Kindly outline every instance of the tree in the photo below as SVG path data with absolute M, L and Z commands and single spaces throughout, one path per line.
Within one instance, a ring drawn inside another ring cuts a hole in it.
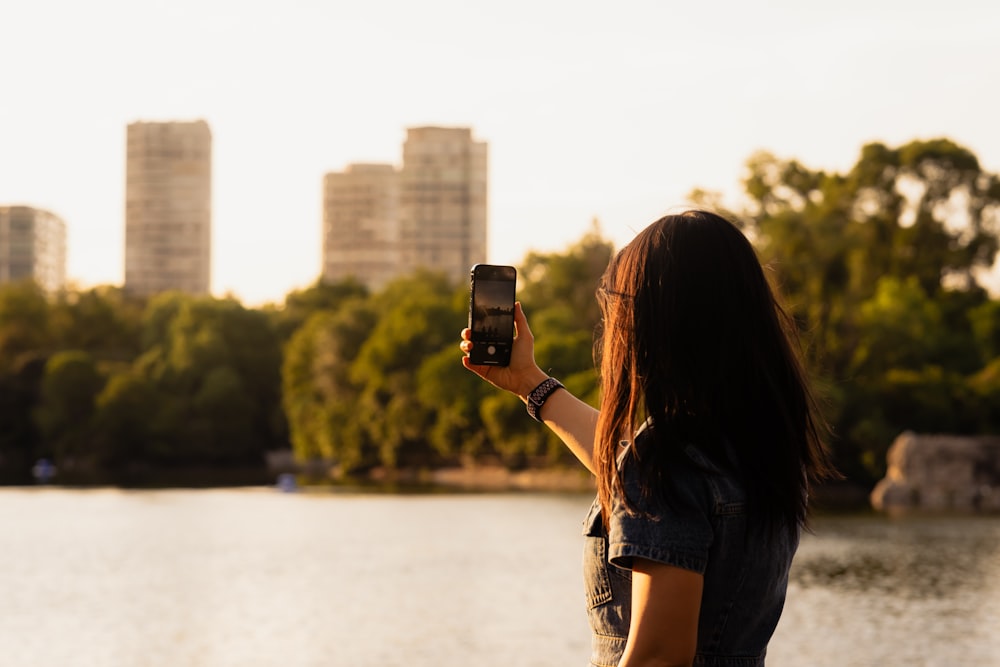
M 536 358 L 542 367 L 565 382 L 572 376 L 582 382 L 580 388 L 587 396 L 596 392 L 597 382 L 594 365 L 594 345 L 600 334 L 601 313 L 595 294 L 601 278 L 614 253 L 613 244 L 603 237 L 596 219 L 590 230 L 563 253 L 529 253 L 519 273 L 521 299 L 534 332 L 543 332 L 536 341 Z M 530 447 L 540 451 L 549 446 L 551 441 L 533 442 Z
M 53 341 L 51 336 L 49 303 L 42 289 L 35 282 L 20 282 L 0 285 L 0 372 L 9 372 L 20 364 L 19 358 L 24 355 L 46 354 L 51 351 Z
M 378 458 L 358 418 L 358 396 L 361 389 L 350 379 L 350 367 L 375 324 L 377 313 L 368 300 L 357 297 L 340 303 L 336 310 L 318 310 L 291 337 L 286 346 L 282 370 L 283 404 L 288 421 L 291 441 L 296 456 L 300 461 L 323 460 L 338 463 L 346 470 L 373 465 Z
M 974 431 L 978 433 L 987 433 L 1000 434 L 1000 412 L 997 408 L 1000 404 L 1000 357 L 996 357 L 982 369 L 968 379 L 968 386 L 976 402 L 976 408 L 974 412 L 978 420 Z
M 984 302 L 969 309 L 968 316 L 980 362 L 988 364 L 1000 357 L 1000 301 L 994 300 Z
M 434 413 L 434 419 L 426 435 L 433 449 L 446 459 L 485 457 L 496 451 L 482 428 L 480 406 L 491 388 L 479 378 L 466 370 L 458 361 L 455 346 L 447 346 L 421 363 L 417 374 L 416 395 L 421 404 Z
M 856 213 L 862 219 L 871 218 L 884 227 L 890 244 L 868 244 L 869 270 L 901 277 L 915 276 L 926 292 L 932 295 L 947 285 L 971 290 L 977 283 L 977 270 L 991 267 L 997 253 L 1000 228 L 1000 181 L 997 176 L 983 171 L 974 153 L 946 139 L 914 141 L 894 150 L 877 143 L 864 146 L 860 160 L 846 180 L 855 195 Z M 870 206 L 869 201 L 878 201 L 879 207 Z
M 35 420 L 47 448 L 51 450 L 57 461 L 66 463 L 87 458 L 96 398 L 103 386 L 104 381 L 97 369 L 93 359 L 88 353 L 77 351 L 67 351 L 54 354 L 46 363 L 41 385 L 39 405 L 35 411 Z
M 976 275 L 995 261 L 1000 231 L 1000 183 L 997 176 L 983 171 L 973 153 L 946 139 L 929 141 L 915 141 L 893 150 L 877 142 L 864 146 L 857 164 L 845 175 L 810 170 L 794 160 L 781 160 L 763 152 L 750 158 L 744 186 L 750 199 L 745 215 L 762 259 L 773 267 L 792 308 L 811 340 L 814 363 L 837 374 L 851 362 L 856 333 L 853 316 L 860 304 L 872 297 L 880 278 L 914 279 L 931 299 L 948 289 L 980 290 Z
M 279 338 L 283 343 L 315 313 L 321 311 L 336 311 L 343 302 L 368 296 L 368 291 L 365 286 L 352 279 L 329 283 L 320 278 L 312 285 L 305 289 L 293 291 L 286 296 L 283 308 L 271 312 Z
M 38 402 L 41 384 L 46 362 L 45 357 L 39 354 L 21 353 L 10 368 L 0 372 L 0 483 L 26 484 L 32 480 L 31 469 L 37 457 L 53 455 L 50 450 L 46 450 L 32 414 Z
M 613 253 L 613 245 L 602 236 L 596 219 L 587 233 L 563 253 L 529 253 L 519 271 L 519 297 L 533 326 L 537 325 L 540 331 L 555 331 L 570 334 L 584 333 L 590 335 L 600 321 L 600 310 L 595 295 L 600 279 L 609 263 Z
M 446 347 L 454 349 L 457 334 L 466 321 L 467 297 L 464 286 L 459 293 L 443 274 L 421 271 L 410 277 L 396 280 L 375 298 L 374 303 L 379 316 L 370 335 L 360 349 L 350 371 L 350 379 L 359 387 L 358 418 L 367 437 L 378 447 L 380 463 L 388 467 L 395 467 L 401 463 L 428 465 L 436 454 L 424 435 L 433 423 L 434 414 L 417 397 L 416 379 L 422 361 Z
M 863 147 L 857 163 L 845 175 L 812 170 L 796 161 L 759 153 L 749 159 L 744 184 L 749 201 L 744 213 L 748 232 L 784 295 L 806 341 L 810 368 L 828 391 L 829 414 L 838 437 L 835 446 L 838 462 L 846 471 L 878 476 L 883 468 L 885 447 L 904 428 L 968 432 L 982 425 L 981 397 L 989 392 L 971 390 L 968 377 L 986 363 L 993 349 L 992 305 L 988 295 L 978 282 L 979 273 L 995 261 L 1000 233 L 1000 183 L 997 176 L 983 171 L 973 153 L 944 138 L 930 141 L 914 141 L 895 149 L 876 142 Z
M 60 349 L 81 350 L 89 353 L 98 361 L 105 360 L 123 363 L 131 362 L 140 351 L 143 302 L 126 296 L 121 288 L 109 286 L 99 286 L 81 292 L 69 291 L 62 292 L 51 306 L 53 336 Z
M 260 464 L 267 449 L 282 447 L 285 429 L 280 406 L 280 347 L 268 317 L 260 311 L 249 311 L 233 299 L 194 298 L 179 294 L 163 294 L 151 300 L 144 318 L 144 353 L 133 363 L 133 371 L 153 387 L 161 402 L 155 419 L 158 448 L 145 454 L 158 464 L 181 465 L 205 464 L 228 465 Z
M 887 277 L 878 281 L 875 294 L 859 307 L 857 342 L 849 371 L 852 375 L 884 373 L 891 369 L 917 370 L 929 363 L 942 363 L 940 351 L 947 335 L 939 304 L 927 297 L 916 276 L 903 281 L 893 277 Z
M 154 460 L 170 449 L 169 439 L 172 429 L 165 429 L 160 420 L 164 398 L 159 395 L 151 382 L 136 371 L 127 371 L 111 376 L 96 399 L 91 453 L 98 468 L 104 471 L 116 472 L 125 468 L 130 464 Z

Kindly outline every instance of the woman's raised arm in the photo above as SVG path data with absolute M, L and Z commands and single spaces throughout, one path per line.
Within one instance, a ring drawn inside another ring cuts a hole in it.
M 593 459 L 594 437 L 597 423 L 598 411 L 574 396 L 564 388 L 559 388 L 547 398 L 538 413 L 540 420 L 549 427 L 590 471 L 594 472 Z M 463 366 L 499 388 L 513 393 L 526 403 L 530 392 L 550 377 L 539 368 L 534 358 L 534 339 L 519 301 L 514 309 L 515 336 L 510 365 L 506 367 L 477 365 L 470 363 L 468 356 L 463 357 Z M 460 348 L 467 356 L 472 348 L 471 331 L 467 328 L 462 331 Z

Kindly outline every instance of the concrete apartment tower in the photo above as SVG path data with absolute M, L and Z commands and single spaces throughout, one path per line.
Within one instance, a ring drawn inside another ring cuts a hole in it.
M 390 164 L 352 164 L 343 172 L 325 174 L 324 181 L 323 221 L 323 278 L 332 283 L 352 276 L 373 290 L 379 290 L 398 273 L 398 230 L 399 172 Z
M 0 206 L 0 283 L 33 280 L 45 290 L 52 293 L 65 287 L 66 269 L 66 225 L 59 217 L 45 210 L 26 206 Z
M 473 139 L 470 128 L 417 127 L 408 129 L 403 151 L 401 182 L 399 231 L 401 271 L 405 273 L 421 268 L 431 268 L 442 271 L 457 282 L 466 281 L 472 264 L 486 261 L 487 195 L 487 144 Z
M 125 290 L 131 293 L 146 296 L 169 290 L 177 290 L 196 295 L 210 294 L 211 262 L 211 205 L 212 159 L 211 134 L 207 123 L 201 120 L 190 122 L 138 122 L 128 125 L 127 132 Z
M 328 281 L 336 281 L 352 276 L 373 290 L 378 290 L 393 278 L 424 268 L 445 272 L 455 282 L 466 282 L 471 264 L 486 261 L 487 191 L 487 146 L 485 142 L 475 141 L 469 128 L 420 127 L 408 129 L 403 149 L 403 164 L 401 170 L 386 164 L 353 164 L 342 172 L 326 174 L 324 181 L 323 247 L 323 278 Z

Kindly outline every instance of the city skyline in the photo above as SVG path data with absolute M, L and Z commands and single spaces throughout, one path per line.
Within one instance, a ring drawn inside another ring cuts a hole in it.
M 211 131 L 206 121 L 188 122 L 138 122 L 130 124 L 127 129 L 126 175 L 125 290 L 133 294 L 147 296 L 176 289 L 193 295 L 210 294 L 212 222 L 212 154 Z
M 381 289 L 390 280 L 424 268 L 441 271 L 455 282 L 464 281 L 471 265 L 486 259 L 488 179 L 487 159 L 488 143 L 474 138 L 472 128 L 424 126 L 408 128 L 402 151 L 402 165 L 364 163 L 350 164 L 343 171 L 327 173 L 324 177 L 323 236 L 323 278 L 331 282 L 352 277 L 373 290 Z
M 394 163 L 406 128 L 427 125 L 471 127 L 490 142 L 489 262 L 518 265 L 529 250 L 559 251 L 585 234 L 596 216 L 608 238 L 620 245 L 657 216 L 684 205 L 686 194 L 695 186 L 736 196 L 745 160 L 758 148 L 799 160 L 809 167 L 843 171 L 853 166 L 864 143 L 878 140 L 895 147 L 911 140 L 946 136 L 973 151 L 987 170 L 1000 173 L 1000 128 L 995 119 L 1000 100 L 1000 46 L 993 33 L 1000 20 L 1000 7 L 964 0 L 940 7 L 910 2 L 864 3 L 854 0 L 820 10 L 794 2 L 742 3 L 723 8 L 640 1 L 613 10 L 597 4 L 515 3 L 503 7 L 477 8 L 446 0 L 415 4 L 385 1 L 345 6 L 311 2 L 241 5 L 237 23 L 227 2 L 97 0 L 85 5 L 62 0 L 42 0 L 5 9 L 6 38 L 0 42 L 0 62 L 18 64 L 4 69 L 4 96 L 16 102 L 0 108 L 0 206 L 24 205 L 50 210 L 68 225 L 68 279 L 82 286 L 124 283 L 125 127 L 132 122 L 205 119 L 213 129 L 213 295 L 234 294 L 249 304 L 272 302 L 317 280 L 321 269 L 323 175 L 358 162 Z
M 49 293 L 57 292 L 64 287 L 66 276 L 66 226 L 64 221 L 45 209 L 23 206 L 0 206 L 0 284 L 30 280 Z

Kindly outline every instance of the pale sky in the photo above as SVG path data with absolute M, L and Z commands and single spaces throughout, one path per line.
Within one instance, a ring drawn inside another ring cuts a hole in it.
M 877 139 L 893 146 L 944 135 L 970 149 L 989 172 L 1000 172 L 1000 3 L 983 0 L 936 2 L 881 0 L 730 2 L 515 0 L 487 3 L 470 0 L 86 0 L 0 0 L 0 205 L 25 204 L 51 210 L 68 223 L 68 278 L 80 286 L 123 282 L 125 132 L 129 122 L 205 119 L 213 130 L 213 293 L 233 293 L 249 305 L 281 300 L 289 290 L 311 284 L 320 273 L 323 174 L 356 162 L 400 163 L 406 127 L 425 125 L 468 126 L 489 145 L 489 262 L 518 264 L 529 250 L 561 250 L 584 234 L 596 216 L 606 235 L 619 244 L 664 213 L 681 207 L 692 187 L 736 192 L 746 158 L 758 148 L 800 160 L 810 167 L 843 170 L 853 165 L 863 144 Z

